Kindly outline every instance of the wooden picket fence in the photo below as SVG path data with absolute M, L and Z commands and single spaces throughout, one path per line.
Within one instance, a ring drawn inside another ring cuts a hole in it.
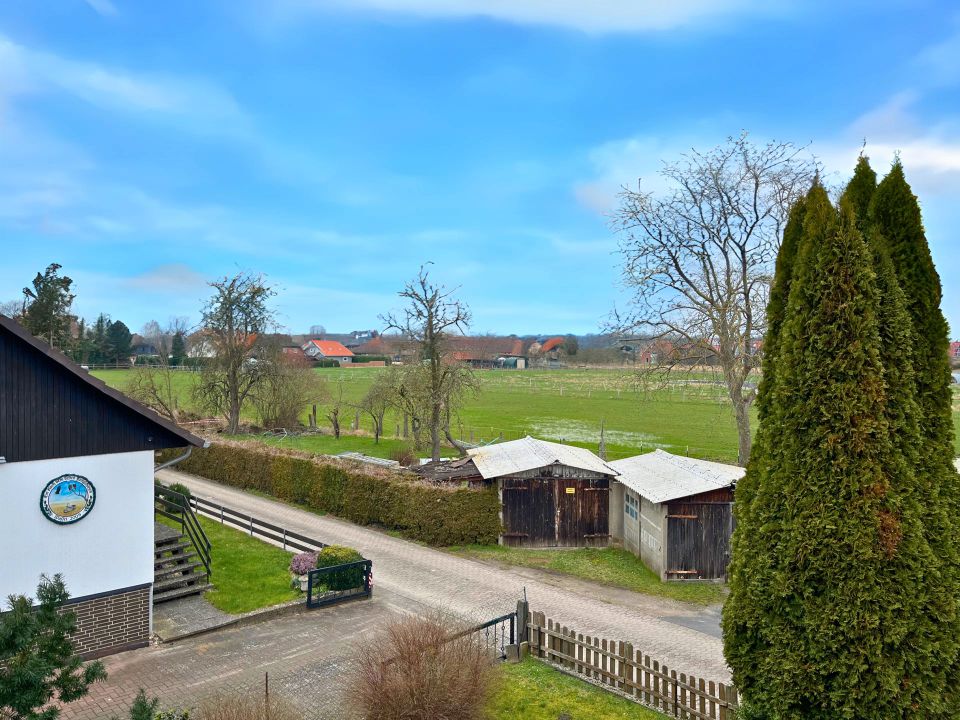
M 626 695 L 665 714 L 684 719 L 713 720 L 733 720 L 738 706 L 738 694 L 735 687 L 678 672 L 635 649 L 631 643 L 586 636 L 545 617 L 542 612 L 528 613 L 527 634 L 531 656 L 540 658 Z

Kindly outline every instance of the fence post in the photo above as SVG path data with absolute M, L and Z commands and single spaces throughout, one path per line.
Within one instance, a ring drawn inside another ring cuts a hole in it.
M 283 549 L 286 550 L 286 537 L 287 531 L 285 527 L 283 530 Z
M 529 635 L 527 626 L 527 622 L 529 611 L 529 606 L 528 602 L 524 600 L 520 600 L 517 604 L 516 615 L 518 626 L 517 631 L 516 645 L 528 640 Z
M 619 689 L 630 694 L 631 690 L 627 682 L 629 678 L 628 671 L 628 665 L 633 653 L 633 649 L 632 644 L 621 641 L 618 646 L 619 679 Z

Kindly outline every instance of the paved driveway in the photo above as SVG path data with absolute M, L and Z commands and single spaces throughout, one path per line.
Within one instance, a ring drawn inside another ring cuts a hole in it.
M 723 682 L 730 676 L 723 659 L 716 610 L 698 608 L 532 569 L 496 566 L 451 555 L 330 517 L 321 516 L 178 472 L 161 471 L 163 482 L 183 482 L 197 495 L 326 542 L 353 546 L 374 561 L 374 599 L 285 616 L 253 625 L 228 628 L 177 642 L 106 657 L 109 681 L 96 686 L 90 696 L 64 710 L 63 720 L 92 720 L 124 715 L 139 687 L 162 699 L 164 707 L 188 707 L 217 692 L 263 690 L 264 674 L 269 672 L 271 690 L 295 701 L 307 719 L 345 718 L 350 699 L 343 688 L 357 643 L 371 641 L 382 624 L 405 613 L 421 613 L 436 607 L 468 619 L 485 620 L 512 610 L 525 587 L 532 607 L 585 634 L 625 640 L 677 670 Z
M 727 681 L 730 675 L 723 658 L 716 609 L 709 610 L 529 569 L 493 565 L 459 557 L 328 516 L 322 516 L 170 469 L 159 474 L 163 483 L 182 482 L 197 495 L 330 544 L 341 544 L 353 547 L 373 561 L 375 586 L 415 604 L 441 608 L 468 619 L 484 620 L 514 609 L 525 588 L 531 607 L 584 634 L 629 641 L 669 667 L 710 680 Z
M 247 626 L 226 628 L 189 639 L 114 655 L 104 659 L 108 674 L 107 682 L 95 685 L 89 696 L 64 708 L 62 720 L 106 720 L 112 717 L 127 718 L 129 707 L 138 690 L 143 687 L 151 697 L 159 697 L 163 709 L 191 708 L 207 697 L 229 693 L 263 693 L 266 672 L 272 696 L 282 695 L 296 706 L 306 720 L 331 720 L 349 717 L 349 690 L 345 687 L 356 645 L 376 637 L 379 626 L 402 613 L 423 611 L 383 591 L 372 599 L 289 615 Z

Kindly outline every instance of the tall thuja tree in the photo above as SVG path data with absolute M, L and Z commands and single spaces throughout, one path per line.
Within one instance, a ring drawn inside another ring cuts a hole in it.
M 869 164 L 869 158 L 861 154 L 858 159 L 853 176 L 843 192 L 843 201 L 849 204 L 851 209 L 855 214 L 858 229 L 866 235 L 865 231 L 867 224 L 869 208 L 871 201 L 877 186 L 877 178 L 876 173 Z
M 912 464 L 901 448 L 918 440 L 915 402 L 908 385 L 890 387 L 884 360 L 884 331 L 902 337 L 910 333 L 900 295 L 893 295 L 892 312 L 883 308 L 871 253 L 857 227 L 851 204 L 846 202 L 838 218 L 819 187 L 808 196 L 802 246 L 796 260 L 779 345 L 776 378 L 763 431 L 778 440 L 763 462 L 747 470 L 761 472 L 749 514 L 737 527 L 730 599 L 724 613 L 725 652 L 746 700 L 776 718 L 946 718 L 941 687 L 929 681 L 932 659 L 926 590 L 932 555 L 925 539 Z
M 912 328 L 911 350 L 916 371 L 916 387 L 920 413 L 921 434 L 917 470 L 928 513 L 926 524 L 928 537 L 937 554 L 938 577 L 932 589 L 939 623 L 938 642 L 935 650 L 940 663 L 946 668 L 948 688 L 953 688 L 951 696 L 955 702 L 960 689 L 960 612 L 957 604 L 960 599 L 960 515 L 960 480 L 953 464 L 954 449 L 951 404 L 948 327 L 940 307 L 942 290 L 925 235 L 918 201 L 906 180 L 901 163 L 897 159 L 889 173 L 877 187 L 869 207 L 869 232 L 878 250 L 888 257 L 904 296 Z
M 775 420 L 778 408 L 773 402 L 778 362 L 782 348 L 781 334 L 786 316 L 791 289 L 810 263 L 809 254 L 823 244 L 835 221 L 835 211 L 823 186 L 816 180 L 807 195 L 792 207 L 778 255 L 767 310 L 767 331 L 764 338 L 762 366 L 763 374 L 758 390 L 757 402 L 760 421 L 753 451 L 744 476 L 737 486 L 735 507 L 736 527 L 732 540 L 732 557 L 728 572 L 731 592 L 724 606 L 723 621 L 725 652 L 741 689 L 761 685 L 760 666 L 769 651 L 766 625 L 775 610 L 771 605 L 769 589 L 775 582 L 775 561 L 760 533 L 764 508 L 758 508 L 759 516 L 753 511 L 753 502 L 760 488 L 769 482 L 772 458 L 780 443 L 777 434 L 780 430 Z

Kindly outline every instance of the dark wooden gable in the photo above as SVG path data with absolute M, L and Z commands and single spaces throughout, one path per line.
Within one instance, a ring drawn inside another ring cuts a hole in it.
M 202 446 L 203 441 L 96 379 L 63 355 L 30 335 L 15 321 L 0 315 L 0 456 L 9 462 L 161 449 L 191 445 Z

